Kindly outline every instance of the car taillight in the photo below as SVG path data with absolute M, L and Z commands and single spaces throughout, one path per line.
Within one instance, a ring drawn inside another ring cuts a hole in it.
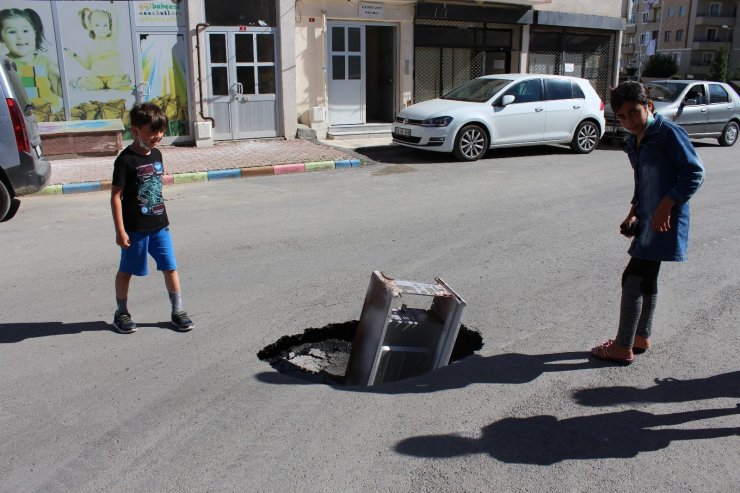
M 18 151 L 23 152 L 30 153 L 30 143 L 26 129 L 24 117 L 22 112 L 17 102 L 11 98 L 6 98 L 7 105 L 9 109 L 17 144 Z
M 605 107 L 604 102 L 603 100 L 600 100 L 600 111 L 604 111 Z

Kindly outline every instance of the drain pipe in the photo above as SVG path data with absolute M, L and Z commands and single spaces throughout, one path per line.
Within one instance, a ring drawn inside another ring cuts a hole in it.
M 197 23 L 196 26 L 196 40 L 197 62 L 199 90 L 200 115 L 202 119 L 211 121 L 212 128 L 216 128 L 216 123 L 214 118 L 206 116 L 204 114 L 202 82 L 201 56 L 200 51 L 200 37 L 199 33 L 201 27 L 206 28 L 211 25 L 208 23 Z

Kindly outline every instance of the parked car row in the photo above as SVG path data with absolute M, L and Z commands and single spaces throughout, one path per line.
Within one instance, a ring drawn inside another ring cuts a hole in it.
M 44 158 L 40 145 L 41 141 L 37 124 L 32 112 L 32 105 L 28 99 L 15 65 L 9 58 L 0 54 L 0 222 L 7 221 L 14 216 L 21 204 L 18 197 L 39 191 L 48 183 L 51 171 L 49 162 Z
M 623 140 L 629 133 L 619 124 L 610 107 L 603 102 L 587 80 L 574 77 L 531 74 L 501 74 L 473 79 L 439 98 L 419 103 L 404 109 L 397 115 L 392 128 L 393 142 L 407 147 L 454 154 L 460 160 L 473 161 L 482 157 L 489 148 L 550 144 L 569 144 L 576 153 L 588 153 L 594 150 L 602 137 L 617 141 Z M 737 140 L 740 127 L 740 97 L 729 84 L 710 81 L 686 80 L 665 80 L 648 83 L 656 112 L 682 126 L 692 138 L 717 138 L 722 146 L 732 146 Z

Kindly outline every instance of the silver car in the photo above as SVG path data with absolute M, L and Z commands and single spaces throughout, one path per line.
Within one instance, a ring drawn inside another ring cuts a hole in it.
M 41 141 L 37 124 L 32 112 L 32 105 L 28 99 L 15 65 L 9 58 L 0 54 L 0 222 L 7 221 L 15 215 L 20 204 L 18 197 L 39 191 L 47 184 L 51 173 L 50 164 L 43 156 L 40 145 Z
M 662 80 L 647 83 L 655 108 L 655 112 L 683 127 L 691 138 L 716 138 L 721 146 L 733 146 L 737 140 L 740 127 L 740 98 L 733 88 L 727 84 L 713 81 L 691 80 Z M 608 104 L 605 113 L 607 123 L 605 138 L 622 139 L 629 134 L 618 122 L 611 108 Z

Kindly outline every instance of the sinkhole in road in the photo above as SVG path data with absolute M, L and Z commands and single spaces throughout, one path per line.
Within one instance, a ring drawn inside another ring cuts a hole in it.
M 331 385 L 343 385 L 354 338 L 359 324 L 358 320 L 330 324 L 320 328 L 308 328 L 301 334 L 283 336 L 275 342 L 265 347 L 257 353 L 259 359 L 268 363 L 279 372 L 304 380 Z M 479 332 L 461 324 L 450 359 L 451 363 L 472 355 L 483 347 L 482 337 Z

